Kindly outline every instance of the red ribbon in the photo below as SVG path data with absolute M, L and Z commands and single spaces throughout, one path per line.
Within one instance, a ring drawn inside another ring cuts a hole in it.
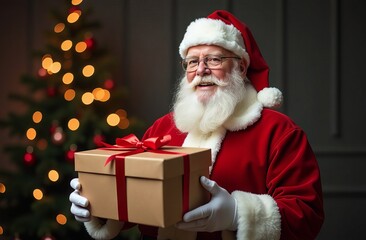
M 183 214 L 189 211 L 189 190 L 190 168 L 189 155 L 184 153 L 174 152 L 162 150 L 158 149 L 169 143 L 171 139 L 170 135 L 161 136 L 159 137 L 149 138 L 141 142 L 133 133 L 127 136 L 122 138 L 116 138 L 116 145 L 111 145 L 107 143 L 102 142 L 100 143 L 106 147 L 105 149 L 123 151 L 129 150 L 131 151 L 120 153 L 114 154 L 106 159 L 105 165 L 107 165 L 111 162 L 116 159 L 115 163 L 116 165 L 116 179 L 118 210 L 119 220 L 124 221 L 128 221 L 127 195 L 127 191 L 125 171 L 125 157 L 131 155 L 137 154 L 146 151 L 157 153 L 168 154 L 177 154 L 183 157 L 184 170 L 183 181 L 183 197 L 182 201 Z

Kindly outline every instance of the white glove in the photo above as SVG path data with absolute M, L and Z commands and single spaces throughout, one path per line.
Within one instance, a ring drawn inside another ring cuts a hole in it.
M 186 213 L 183 217 L 183 221 L 177 223 L 176 227 L 183 230 L 193 231 L 210 232 L 226 230 L 237 230 L 238 226 L 237 205 L 236 199 L 229 194 L 225 189 L 221 187 L 214 181 L 202 176 L 200 180 L 203 187 L 212 194 L 212 198 L 208 203 Z
M 70 194 L 69 199 L 72 204 L 70 209 L 72 214 L 74 214 L 76 220 L 82 222 L 87 222 L 91 220 L 90 213 L 90 212 L 87 208 L 89 204 L 89 200 L 79 194 L 79 190 L 81 189 L 81 185 L 78 179 L 79 178 L 75 178 L 70 181 L 70 186 L 75 190 Z

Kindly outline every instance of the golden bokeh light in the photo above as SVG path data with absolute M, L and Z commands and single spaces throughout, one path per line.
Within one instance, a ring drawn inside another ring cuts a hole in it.
M 75 118 L 73 118 L 69 120 L 68 124 L 68 128 L 73 131 L 77 130 L 79 128 L 80 124 L 79 120 Z
M 127 117 L 127 112 L 123 109 L 118 109 L 117 111 L 116 109 L 116 114 L 122 119 Z
M 120 121 L 120 117 L 117 114 L 113 113 L 109 115 L 108 115 L 107 119 L 107 123 L 111 126 L 116 126 L 118 125 Z
M 61 225 L 65 225 L 67 223 L 67 219 L 65 215 L 61 214 L 58 214 L 56 217 L 57 224 L 58 223 Z
M 87 44 L 84 42 L 80 42 L 76 44 L 75 48 L 76 52 L 81 53 L 85 51 L 87 47 Z
M 59 62 L 53 62 L 49 68 L 48 67 L 48 71 L 52 73 L 56 73 L 60 71 L 61 69 L 61 63 Z
M 71 89 L 69 89 L 65 91 L 64 95 L 64 99 L 68 101 L 72 101 L 75 97 L 76 93 L 75 90 Z
M 41 200 L 43 197 L 43 192 L 39 189 L 34 189 L 33 193 L 33 197 L 37 200 Z
M 66 40 L 64 41 L 63 41 L 61 45 L 61 49 L 64 51 L 66 51 L 70 50 L 73 44 L 71 40 Z
M 79 18 L 81 13 L 79 10 L 78 12 L 74 11 L 75 12 L 70 13 L 67 18 L 67 21 L 70 23 L 75 23 Z
M 6 191 L 6 186 L 2 183 L 0 183 L 0 193 L 5 193 Z
M 45 55 L 42 60 L 42 67 L 47 70 L 48 69 L 49 69 L 53 62 L 53 60 L 51 56 L 49 55 Z
M 73 0 L 71 1 L 72 5 L 77 5 L 81 4 L 83 0 Z
M 104 95 L 102 99 L 100 99 L 101 102 L 105 102 L 109 100 L 110 98 L 110 92 L 108 90 L 104 89 L 104 91 L 103 89 Z
M 54 182 L 58 181 L 59 177 L 59 173 L 55 170 L 50 170 L 48 174 L 48 178 L 53 182 Z
M 65 24 L 63 23 L 59 23 L 55 25 L 54 30 L 55 33 L 59 33 L 63 31 L 65 28 Z
M 87 65 L 83 68 L 82 73 L 85 77 L 91 77 L 94 73 L 95 69 L 94 66 L 90 65 Z
M 33 113 L 32 118 L 32 119 L 34 123 L 38 123 L 41 122 L 43 116 L 41 112 L 39 111 L 37 111 Z
M 72 83 L 74 79 L 74 75 L 71 73 L 69 72 L 64 74 L 62 79 L 63 83 L 67 85 Z
M 122 119 L 121 119 L 118 125 L 119 128 L 122 129 L 127 129 L 129 127 L 129 123 L 130 124 L 128 119 L 126 118 Z
M 35 129 L 33 128 L 29 128 L 26 133 L 26 137 L 30 140 L 34 140 L 36 137 L 37 133 Z
M 95 100 L 98 100 L 99 101 L 103 99 L 105 94 L 104 89 L 100 88 L 95 88 L 92 93 L 93 93 Z
M 82 102 L 86 105 L 90 105 L 94 100 L 94 96 L 91 92 L 87 92 L 83 94 L 82 97 Z
M 4 231 L 2 226 L 0 226 L 0 235 L 3 235 L 4 233 Z

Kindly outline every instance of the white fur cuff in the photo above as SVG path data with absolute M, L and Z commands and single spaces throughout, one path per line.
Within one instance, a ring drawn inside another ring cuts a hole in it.
M 113 220 L 109 219 L 104 223 L 99 219 L 95 217 L 91 217 L 91 221 L 87 222 L 84 223 L 86 229 L 89 235 L 93 238 L 99 240 L 104 240 L 111 239 L 117 236 L 120 232 L 124 224 L 124 222 L 116 221 L 118 220 Z
M 273 198 L 269 195 L 261 195 L 240 191 L 233 191 L 232 196 L 237 200 L 238 206 L 238 222 L 237 239 L 242 240 L 246 239 L 263 240 L 267 239 L 276 240 L 280 238 L 281 230 L 281 218 L 279 210 L 277 204 Z

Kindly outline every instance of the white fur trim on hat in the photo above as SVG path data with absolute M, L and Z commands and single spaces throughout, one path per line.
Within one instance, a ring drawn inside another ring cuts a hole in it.
M 237 213 L 238 211 L 238 220 L 237 239 L 243 240 L 246 239 L 260 240 L 269 239 L 276 240 L 280 239 L 281 229 L 281 216 L 276 201 L 269 195 L 263 194 L 263 195 L 240 191 L 233 191 L 232 196 L 237 200 L 238 206 Z
M 187 54 L 187 51 L 190 47 L 200 45 L 214 45 L 222 47 L 232 52 L 240 57 L 244 57 L 249 61 L 249 57 L 245 50 L 244 42 L 240 31 L 232 25 L 225 24 L 223 21 L 214 19 L 205 18 L 201 18 L 194 21 L 189 25 L 182 41 L 179 47 L 179 52 L 182 58 L 185 58 Z
M 120 232 L 125 222 L 121 222 L 116 220 L 107 219 L 105 223 L 102 223 L 101 219 L 92 216 L 91 221 L 83 223 L 89 235 L 93 238 L 99 240 L 104 240 L 111 239 L 117 236 Z
M 263 88 L 262 90 L 258 92 L 257 97 L 258 101 L 263 104 L 264 107 L 272 108 L 276 108 L 280 107 L 283 99 L 282 93 L 279 89 L 272 87 L 266 87 L 268 88 Z

